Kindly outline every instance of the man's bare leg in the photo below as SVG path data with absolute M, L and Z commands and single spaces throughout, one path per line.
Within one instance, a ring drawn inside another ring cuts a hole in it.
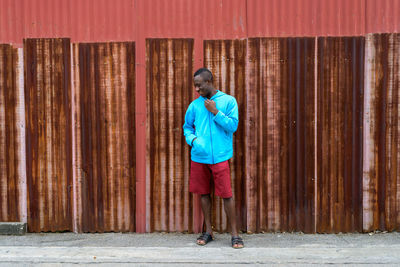
M 229 221 L 231 226 L 231 231 L 232 237 L 237 237 L 239 236 L 238 233 L 236 220 L 235 205 L 233 198 L 232 197 L 230 198 L 224 198 L 224 208 Z M 240 248 L 244 246 L 240 245 L 235 244 L 234 247 L 236 248 Z
M 211 213 L 211 198 L 209 194 L 205 194 L 207 195 L 201 195 L 201 207 L 203 212 L 206 229 L 206 232 L 212 235 Z M 205 241 L 203 240 L 197 240 L 198 244 L 205 244 Z

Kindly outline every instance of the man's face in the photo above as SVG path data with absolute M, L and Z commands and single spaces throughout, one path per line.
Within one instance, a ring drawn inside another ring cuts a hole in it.
M 201 75 L 198 75 L 194 77 L 194 85 L 196 90 L 201 96 L 205 97 L 209 98 L 208 97 L 211 93 L 211 85 L 209 81 L 205 81 Z

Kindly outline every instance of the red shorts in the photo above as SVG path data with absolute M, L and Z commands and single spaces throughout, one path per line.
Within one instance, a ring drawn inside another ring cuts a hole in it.
M 231 181 L 230 174 L 229 162 L 227 161 L 215 164 L 204 164 L 191 161 L 191 168 L 189 184 L 189 191 L 193 193 L 200 194 L 211 194 L 211 178 L 213 178 L 215 189 L 215 195 L 219 196 L 223 198 L 228 198 L 232 197 Z

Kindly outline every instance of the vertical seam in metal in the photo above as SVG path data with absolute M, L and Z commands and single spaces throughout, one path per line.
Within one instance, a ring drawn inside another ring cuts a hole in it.
M 246 38 L 249 38 L 248 29 L 248 0 L 245 0 L 245 13 L 246 19 L 245 17 L 246 27 L 245 25 L 246 29 L 245 27 L 246 34 Z
M 367 11 L 368 0 L 364 0 L 364 35 L 368 33 L 367 31 L 368 31 L 367 23 L 368 23 L 367 15 L 368 9 Z
M 245 195 L 244 199 L 245 207 L 245 219 L 246 217 L 245 226 L 245 230 L 248 234 L 250 228 L 251 229 L 252 229 L 248 222 L 249 222 L 249 208 L 248 206 L 249 200 L 248 200 L 250 193 L 248 186 L 249 184 L 248 167 L 249 166 L 245 164 L 244 169 L 245 179 L 244 183 L 245 185 Z M 246 35 L 246 47 L 245 70 L 245 77 L 249 77 L 247 75 L 249 71 L 249 59 L 250 51 L 249 53 L 250 48 L 248 35 L 247 37 Z M 247 94 L 249 87 L 249 79 L 245 79 L 244 94 L 244 100 L 243 101 L 245 105 L 243 106 L 245 107 L 244 114 L 245 120 L 248 116 L 247 100 L 248 96 Z M 246 163 L 247 162 L 249 157 L 248 154 L 248 146 L 244 146 L 244 162 Z M 248 135 L 247 127 L 245 126 L 243 130 L 245 140 L 247 139 Z M 247 14 L 246 16 L 246 22 L 247 20 Z
M 72 129 L 71 134 L 72 134 L 71 138 L 72 148 L 72 190 L 73 188 L 72 195 L 73 195 L 72 200 L 73 209 L 72 212 L 72 222 L 73 220 L 72 228 L 73 232 L 78 233 L 78 213 L 77 215 L 78 207 L 78 203 L 77 188 L 78 184 L 77 179 L 76 170 L 78 166 L 76 166 L 76 141 L 75 137 L 76 132 L 75 121 L 75 88 L 74 79 L 75 77 L 74 72 L 75 68 L 74 67 L 74 54 L 73 43 L 70 46 L 70 65 L 71 71 L 70 80 L 71 88 L 70 92 L 71 98 L 71 125 Z
M 25 85 L 24 70 L 24 49 L 19 47 L 17 51 L 18 57 L 18 63 L 17 67 L 18 75 L 18 93 L 20 105 L 20 110 L 18 113 L 20 123 L 19 128 L 20 126 L 20 158 L 25 160 L 19 161 L 20 189 L 20 214 L 20 221 L 27 223 L 27 212 L 28 214 L 27 205 L 27 178 L 26 151 L 26 125 L 25 116 L 26 112 L 25 105 L 25 93 L 24 89 Z
M 136 81 L 135 86 L 135 126 L 136 134 L 135 138 L 136 146 L 136 175 L 135 179 L 136 201 L 135 232 L 146 232 L 150 231 L 149 220 L 148 204 L 147 192 L 149 184 L 146 172 L 146 166 L 147 162 L 142 153 L 146 154 L 147 150 L 146 144 L 147 142 L 146 137 L 147 114 L 146 99 L 147 95 L 146 80 L 146 41 L 143 27 L 140 22 L 143 20 L 143 16 L 139 16 L 141 9 L 144 9 L 145 1 L 135 0 L 134 3 L 134 12 L 136 15 L 135 22 L 136 26 L 135 39 L 135 77 Z
M 204 52 L 205 48 L 204 41 L 205 43 L 203 32 L 200 32 L 200 33 L 197 39 L 194 39 L 194 45 L 192 49 L 192 55 L 194 55 L 194 62 L 193 66 L 196 70 L 199 67 L 203 67 L 205 62 L 204 57 L 205 53 Z M 200 199 L 199 195 L 195 194 L 193 194 L 193 222 L 192 224 L 193 228 L 193 232 L 202 232 L 203 226 L 204 217 L 201 210 Z M 189 170 L 190 168 L 190 160 L 189 162 Z M 189 224 L 189 230 L 191 226 Z
M 317 228 L 317 205 L 318 197 L 317 199 L 318 191 L 318 177 L 317 172 L 318 156 L 318 135 L 317 137 L 318 131 L 317 132 L 318 122 L 317 124 L 318 116 L 318 37 L 315 37 L 314 60 L 314 115 L 314 232 L 316 232 Z
M 371 95 L 371 88 L 370 81 L 376 77 L 369 76 L 368 73 L 374 74 L 374 72 L 368 72 L 371 70 L 371 66 L 375 62 L 369 62 L 370 57 L 372 53 L 371 50 L 374 47 L 371 44 L 373 41 L 372 35 L 367 34 L 365 39 L 364 66 L 364 83 L 363 106 L 363 122 L 362 120 L 363 128 L 363 138 L 362 173 L 362 185 L 361 183 L 362 191 L 362 231 L 364 232 L 369 231 L 372 224 L 371 222 L 370 207 L 369 203 L 371 198 L 369 190 L 370 176 L 369 172 L 370 168 L 371 160 L 370 162 L 371 153 L 367 153 L 371 151 L 371 144 L 374 144 L 374 139 L 371 140 L 370 133 L 371 124 L 370 122 L 371 112 L 373 112 L 370 107 Z

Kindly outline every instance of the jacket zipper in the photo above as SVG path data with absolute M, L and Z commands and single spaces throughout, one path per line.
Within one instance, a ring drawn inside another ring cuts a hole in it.
M 212 164 L 214 164 L 213 149 L 212 135 L 211 128 L 211 112 L 209 112 L 210 114 L 209 113 L 209 118 L 210 134 L 211 148 L 212 158 Z

